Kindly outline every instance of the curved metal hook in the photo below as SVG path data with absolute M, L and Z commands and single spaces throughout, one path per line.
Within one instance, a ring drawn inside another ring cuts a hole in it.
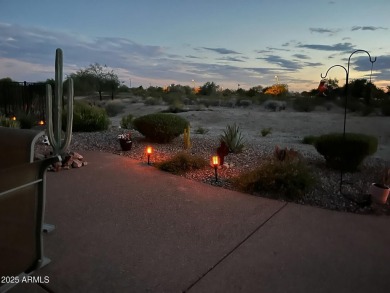
M 346 73 L 347 77 L 348 76 L 348 72 L 346 68 L 343 66 L 338 64 L 336 65 L 331 66 L 328 70 L 327 70 L 325 75 L 323 76 L 322 72 L 321 74 L 321 78 L 326 78 L 328 74 L 328 73 L 332 68 L 336 67 L 340 67 L 344 69 Z
M 367 54 L 371 63 L 374 64 L 372 63 L 376 62 L 377 57 L 373 57 L 375 58 L 373 60 L 369 52 L 365 50 L 359 49 L 357 50 L 356 50 L 350 54 L 348 61 L 348 68 L 349 66 L 351 57 L 356 53 L 361 52 L 363 52 Z

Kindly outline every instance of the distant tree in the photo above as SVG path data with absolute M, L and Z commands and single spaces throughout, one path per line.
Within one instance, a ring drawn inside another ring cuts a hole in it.
M 327 81 L 327 84 L 328 88 L 333 89 L 338 88 L 339 86 L 339 80 L 335 78 L 333 79 L 329 78 Z
M 249 89 L 246 93 L 247 96 L 252 97 L 258 94 L 261 94 L 263 89 L 263 87 L 259 85 L 260 86 L 256 86 Z
M 207 82 L 202 86 L 201 86 L 199 94 L 204 95 L 212 95 L 216 93 L 219 88 L 220 87 L 213 82 Z
M 222 92 L 222 94 L 224 97 L 228 97 L 232 95 L 233 94 L 232 90 L 228 89 L 224 89 Z
M 104 80 L 104 87 L 105 87 L 110 90 L 111 94 L 111 100 L 115 99 L 114 98 L 115 93 L 118 89 L 120 85 L 120 82 L 118 77 L 111 69 L 111 71 L 106 73 Z
M 84 69 L 81 69 L 75 73 L 71 74 L 70 77 L 72 77 L 74 81 L 75 92 L 78 93 L 78 92 L 85 93 L 93 90 L 99 92 L 99 99 L 102 100 L 102 95 L 103 91 L 109 91 L 111 94 L 111 99 L 114 99 L 115 92 L 119 89 L 120 83 L 118 76 L 114 72 L 113 70 L 108 70 L 107 65 L 103 66 L 98 63 L 95 63 Z

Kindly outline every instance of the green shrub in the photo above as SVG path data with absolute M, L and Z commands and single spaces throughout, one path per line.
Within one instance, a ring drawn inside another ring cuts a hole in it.
M 78 132 L 89 132 L 107 130 L 110 123 L 109 119 L 105 110 L 106 109 L 99 108 L 95 106 L 91 106 L 84 102 L 76 101 L 74 105 L 73 124 L 73 131 Z M 63 124 L 65 127 L 66 117 L 66 112 L 63 115 Z
M 224 131 L 223 135 L 221 135 L 221 141 L 225 142 L 229 149 L 229 152 L 236 153 L 238 153 L 242 151 L 244 147 L 245 142 L 244 140 L 241 132 L 239 126 L 235 123 L 232 125 L 228 125 Z
M 209 129 L 204 128 L 200 126 L 194 131 L 196 134 L 205 134 L 209 132 Z
M 360 165 L 366 157 L 373 154 L 377 151 L 378 141 L 377 137 L 362 134 L 352 133 L 346 133 L 344 140 L 342 133 L 332 133 L 320 136 L 316 139 L 314 145 L 318 152 L 323 155 L 328 166 L 335 169 L 353 172 L 357 170 Z
M 155 114 L 150 114 L 139 117 L 133 120 L 133 124 L 135 129 L 145 136 L 146 138 L 156 142 L 163 143 L 169 142 L 183 133 L 185 128 L 190 124 L 186 119 L 174 114 L 164 113 L 153 113 Z
M 272 130 L 272 128 L 264 128 L 261 130 L 261 134 L 263 138 L 264 137 L 268 135 L 269 134 L 271 134 Z
M 115 100 L 113 101 L 109 101 L 104 107 L 109 117 L 113 117 L 116 116 L 124 111 L 125 107 L 125 105 L 120 101 Z
M 388 100 L 384 100 L 381 104 L 381 111 L 384 116 L 390 116 L 390 99 L 386 99 Z
M 188 171 L 205 168 L 208 164 L 208 161 L 199 156 L 191 155 L 185 152 L 180 152 L 170 159 L 163 162 L 157 164 L 157 167 L 161 170 L 169 172 L 175 174 L 179 174 L 184 173 Z
M 308 166 L 302 160 L 290 160 L 280 161 L 271 159 L 254 170 L 242 174 L 231 181 L 239 190 L 250 193 L 257 192 L 270 192 L 281 193 L 290 198 L 294 198 L 302 196 L 306 192 L 313 186 L 316 180 Z
M 293 109 L 300 112 L 310 112 L 314 110 L 316 106 L 316 102 L 313 98 L 305 97 L 298 97 L 300 98 L 296 98 L 293 102 Z
M 307 144 L 314 145 L 318 137 L 317 136 L 309 135 L 310 136 L 305 136 L 302 141 L 303 144 Z
M 160 98 L 151 97 L 147 97 L 144 102 L 145 105 L 161 105 L 162 103 L 162 99 Z
M 128 129 L 132 129 L 133 127 L 133 122 L 134 118 L 132 114 L 128 114 L 128 115 L 122 117 L 121 120 L 120 124 L 121 128 Z

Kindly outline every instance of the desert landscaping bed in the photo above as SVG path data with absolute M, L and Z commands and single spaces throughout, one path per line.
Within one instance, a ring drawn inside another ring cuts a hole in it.
M 180 175 L 188 179 L 214 185 L 223 188 L 234 189 L 230 180 L 245 171 L 251 170 L 267 160 L 272 156 L 276 145 L 283 146 L 288 145 L 289 148 L 293 148 L 302 154 L 318 181 L 312 190 L 293 201 L 300 204 L 320 207 L 333 210 L 363 214 L 390 215 L 390 204 L 381 205 L 370 203 L 368 193 L 369 185 L 376 180 L 375 174 L 377 170 L 383 168 L 387 162 L 383 159 L 370 157 L 366 159 L 363 166 L 359 172 L 345 174 L 343 179 L 354 184 L 343 184 L 343 192 L 350 194 L 348 198 L 339 194 L 340 173 L 326 167 L 324 158 L 318 154 L 313 146 L 304 144 L 296 137 L 272 136 L 246 141 L 246 146 L 243 152 L 238 154 L 229 154 L 225 159 L 226 164 L 218 170 L 218 182 L 215 181 L 214 170 L 210 167 L 185 173 Z M 147 163 L 147 158 L 145 152 L 146 146 L 153 145 L 154 151 L 151 160 L 152 164 L 161 162 L 184 150 L 182 135 L 168 144 L 159 144 L 147 142 L 137 131 L 131 130 L 133 143 L 131 151 L 122 151 L 117 139 L 118 135 L 128 131 L 113 127 L 107 131 L 86 133 L 73 133 L 70 150 L 82 153 L 89 150 L 108 152 L 138 160 Z M 186 152 L 198 155 L 209 161 L 219 144 L 218 136 L 210 134 L 191 134 L 192 148 Z M 50 148 L 42 143 L 37 143 L 36 153 L 45 154 L 50 153 Z M 254 195 L 282 200 L 289 200 L 281 194 L 274 194 L 262 193 Z

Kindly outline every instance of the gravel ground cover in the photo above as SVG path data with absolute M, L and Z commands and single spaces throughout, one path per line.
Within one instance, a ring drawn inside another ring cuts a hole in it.
M 371 203 L 368 193 L 369 185 L 375 181 L 377 171 L 385 166 L 388 162 L 380 158 L 371 157 L 366 159 L 360 172 L 343 174 L 346 182 L 343 186 L 343 195 L 339 194 L 340 178 L 340 172 L 331 170 L 325 166 L 325 160 L 317 152 L 313 146 L 302 144 L 296 136 L 272 136 L 246 141 L 246 146 L 243 152 L 238 154 L 230 154 L 224 159 L 228 166 L 222 166 L 218 171 L 219 180 L 215 182 L 214 170 L 211 166 L 201 170 L 191 171 L 179 176 L 228 189 L 235 189 L 229 180 L 246 171 L 251 170 L 272 156 L 276 145 L 282 146 L 286 145 L 300 152 L 311 168 L 318 180 L 314 188 L 294 202 L 305 205 L 309 205 L 333 210 L 363 214 L 390 215 L 390 203 L 382 205 Z M 122 152 L 116 136 L 127 131 L 117 127 L 113 127 L 107 131 L 87 133 L 73 133 L 72 141 L 69 149 L 83 154 L 83 151 L 90 150 L 108 152 L 138 160 L 146 163 L 147 159 L 145 152 L 146 146 L 150 145 L 155 149 L 151 158 L 152 164 L 163 161 L 184 150 L 182 135 L 166 145 L 147 142 L 137 131 L 131 130 L 133 145 L 130 151 Z M 219 136 L 214 133 L 199 134 L 191 133 L 192 148 L 187 151 L 193 154 L 199 155 L 208 160 L 214 155 L 219 144 Z M 281 194 L 262 193 L 253 195 L 272 198 L 284 201 L 289 200 Z M 50 151 L 50 147 L 46 146 L 42 143 L 38 143 L 36 147 L 36 153 L 47 155 Z M 76 170 L 63 172 L 78 172 Z M 86 168 L 93 168 L 89 164 Z

